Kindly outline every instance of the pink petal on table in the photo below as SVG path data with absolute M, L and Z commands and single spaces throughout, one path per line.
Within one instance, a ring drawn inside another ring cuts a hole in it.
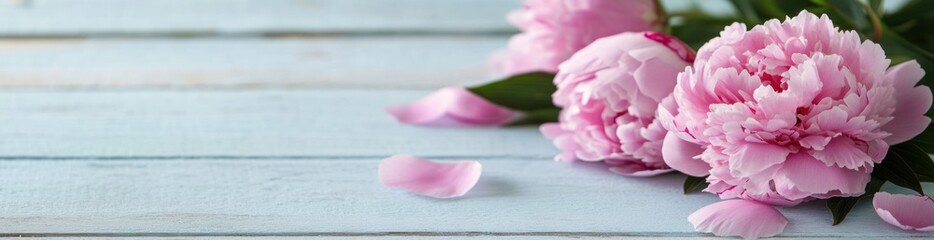
M 475 161 L 461 161 L 446 163 L 435 162 L 408 155 L 401 154 L 389 157 L 380 162 L 378 173 L 381 183 L 386 187 L 403 189 L 421 195 L 438 198 L 449 198 L 462 196 L 475 186 L 481 174 L 481 164 Z
M 883 192 L 879 192 L 874 195 L 873 205 L 877 213 L 885 222 L 906 230 L 929 231 L 934 231 L 934 199 L 928 196 L 920 195 L 891 194 Z
M 493 104 L 462 87 L 447 87 L 438 90 L 410 104 L 388 107 L 386 111 L 400 122 L 408 124 L 430 126 L 486 125 L 502 125 L 508 123 L 516 117 L 516 113 L 506 108 Z
M 674 132 L 668 132 L 664 139 L 662 147 L 662 155 L 665 162 L 668 166 L 676 170 L 691 176 L 700 177 L 708 175 L 711 168 L 708 163 L 696 157 L 701 154 L 704 150 L 700 145 L 680 139 Z
M 732 199 L 715 203 L 702 208 L 690 215 L 688 219 L 694 226 L 697 231 L 712 233 L 717 236 L 738 236 L 748 239 L 754 239 L 774 236 L 782 232 L 787 224 L 787 220 L 778 210 L 771 206 L 757 201 L 738 199 Z

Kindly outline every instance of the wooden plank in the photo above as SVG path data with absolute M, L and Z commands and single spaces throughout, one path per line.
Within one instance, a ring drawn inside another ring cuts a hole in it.
M 698 237 L 707 235 L 694 232 L 685 218 L 693 211 L 718 199 L 710 194 L 683 195 L 680 188 L 683 177 L 674 174 L 651 178 L 627 178 L 610 173 L 599 165 L 578 164 L 572 165 L 544 160 L 485 159 L 483 176 L 477 187 L 464 198 L 448 200 L 429 199 L 382 187 L 376 180 L 377 158 L 303 160 L 279 159 L 239 160 L 182 159 L 177 161 L 140 159 L 124 160 L 62 160 L 58 161 L 0 160 L 0 231 L 8 236 L 33 234 L 111 236 L 129 235 L 134 236 L 233 236 L 237 235 L 276 236 L 380 236 L 390 234 L 431 236 L 538 236 L 550 237 L 579 236 Z M 801 206 L 782 210 L 791 222 L 783 237 L 863 237 L 882 238 L 931 236 L 931 234 L 903 231 L 884 223 L 869 206 L 859 206 L 842 225 L 832 227 L 823 202 L 815 201 Z M 934 191 L 934 185 L 927 184 L 924 188 Z
M 186 36 L 195 35 L 244 35 L 359 32 L 470 33 L 511 32 L 515 30 L 504 20 L 507 12 L 519 6 L 519 0 L 281 0 L 201 0 L 197 1 L 177 0 L 141 1 L 101 0 L 77 0 L 67 1 L 45 0 L 4 0 L 0 8 L 0 36 L 18 36 L 33 37 L 37 36 L 128 35 L 158 35 L 162 34 Z
M 399 124 L 384 112 L 386 106 L 410 102 L 425 95 L 429 91 L 318 90 L 184 91 L 71 91 L 4 90 L 0 94 L 0 151 L 1 156 L 26 156 L 44 158 L 59 156 L 85 157 L 160 156 L 167 158 L 179 156 L 220 156 L 234 159 L 247 156 L 286 156 L 301 158 L 364 156 L 386 156 L 399 153 L 444 157 L 475 156 L 510 156 L 533 159 L 550 159 L 556 152 L 549 141 L 543 138 L 536 127 L 504 128 L 423 128 Z
M 432 89 L 448 85 L 464 85 L 493 79 L 486 62 L 493 52 L 506 46 L 507 37 L 501 36 L 477 36 L 391 37 L 309 38 L 282 38 L 270 40 L 257 38 L 235 39 L 218 38 L 174 40 L 170 39 L 12 40 L 0 40 L 0 87 L 40 88 L 45 87 L 112 87 L 135 88 L 143 87 L 282 88 L 409 88 Z

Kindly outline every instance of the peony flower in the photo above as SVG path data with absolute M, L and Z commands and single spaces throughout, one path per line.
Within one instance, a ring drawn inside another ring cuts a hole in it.
M 657 29 L 660 25 L 655 12 L 656 8 L 654 0 L 529 0 L 524 2 L 522 8 L 509 14 L 508 19 L 523 32 L 511 38 L 507 50 L 497 54 L 491 60 L 494 70 L 505 75 L 512 75 L 525 72 L 538 71 L 557 72 L 559 64 L 567 59 L 575 52 L 599 38 L 630 31 L 648 31 Z
M 704 161 L 709 166 L 708 191 L 717 194 L 723 199 L 736 198 L 750 199 L 777 205 L 793 205 L 810 199 L 862 195 L 875 165 L 882 161 L 890 145 L 906 141 L 921 133 L 931 120 L 923 114 L 932 106 L 931 89 L 916 84 L 925 73 L 916 62 L 910 61 L 892 67 L 880 45 L 867 41 L 861 42 L 856 32 L 839 31 L 826 15 L 819 17 L 803 10 L 798 16 L 783 21 L 771 20 L 748 31 L 743 24 L 733 24 L 699 49 L 694 64 L 679 75 L 673 95 L 673 103 L 659 107 L 659 117 L 665 127 L 681 140 L 701 145 L 706 149 L 692 161 Z M 679 163 L 671 166 L 687 166 L 694 173 L 704 167 Z
M 462 196 L 475 186 L 481 174 L 481 164 L 475 161 L 462 161 L 447 163 L 440 163 L 418 158 L 410 155 L 395 155 L 380 161 L 378 173 L 380 182 L 386 187 L 403 189 L 420 195 L 438 198 L 450 198 Z
M 419 100 L 409 104 L 386 108 L 388 113 L 402 123 L 426 126 L 452 126 L 483 125 L 492 126 L 505 124 L 513 120 L 517 117 L 516 113 L 504 107 L 491 103 L 462 87 L 445 87 Z
M 690 64 L 693 54 L 689 48 L 674 38 L 655 32 L 624 33 L 600 39 L 580 51 L 561 65 L 555 80 L 558 89 L 553 95 L 553 102 L 564 109 L 560 112 L 560 123 L 544 124 L 540 130 L 564 152 L 555 158 L 561 160 L 603 161 L 614 166 L 610 170 L 624 175 L 643 176 L 655 175 L 669 171 L 661 157 L 661 149 L 666 131 L 655 118 L 657 106 L 661 100 L 669 96 L 675 84 L 677 74 Z

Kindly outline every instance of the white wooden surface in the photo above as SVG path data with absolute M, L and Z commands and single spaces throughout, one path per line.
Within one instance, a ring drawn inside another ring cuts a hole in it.
M 312 32 L 329 33 L 351 32 L 402 33 L 428 33 L 433 32 L 466 33 L 509 32 L 514 31 L 504 19 L 504 13 L 519 6 L 520 0 L 286 0 L 164 0 L 142 1 L 107 0 L 3 0 L 0 6 L 0 36 L 57 36 L 160 35 L 164 34 L 181 36 L 224 35 L 299 34 Z
M 681 195 L 681 177 L 673 174 L 648 179 L 628 178 L 609 173 L 599 164 L 565 164 L 549 160 L 558 151 L 532 127 L 439 129 L 404 126 L 383 113 L 386 106 L 412 101 L 440 86 L 478 83 L 492 78 L 484 63 L 491 52 L 504 46 L 511 29 L 503 20 L 503 14 L 517 5 L 519 0 L 314 0 L 234 1 L 0 0 L 0 37 L 18 37 L 0 40 L 0 237 L 40 237 L 44 239 L 215 239 L 220 238 L 243 239 L 508 239 L 635 238 L 694 239 L 711 237 L 693 231 L 685 216 L 717 199 L 710 194 Z M 375 177 L 378 160 L 401 152 L 438 160 L 480 160 L 485 170 L 478 186 L 463 199 L 431 200 L 381 186 Z M 831 227 L 829 215 L 820 201 L 782 210 L 792 222 L 782 236 L 793 238 L 874 238 L 929 237 L 933 235 L 901 231 L 884 223 L 863 203 L 841 226 Z
M 431 89 L 447 85 L 475 84 L 493 78 L 486 63 L 492 52 L 504 47 L 508 36 L 384 36 L 380 37 L 351 37 L 287 38 L 265 39 L 261 38 L 135 39 L 56 39 L 0 40 L 0 87 L 32 88 L 54 86 L 58 87 L 133 88 L 143 87 L 256 88 L 284 87 L 337 88 L 412 88 Z

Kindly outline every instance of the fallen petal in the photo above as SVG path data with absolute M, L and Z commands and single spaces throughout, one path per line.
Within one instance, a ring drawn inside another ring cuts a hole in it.
M 481 174 L 481 163 L 474 161 L 461 161 L 446 163 L 440 163 L 427 160 L 408 155 L 400 154 L 385 159 L 380 163 L 378 173 L 381 183 L 386 187 L 403 189 L 421 195 L 438 198 L 449 198 L 462 196 L 475 186 Z
M 491 126 L 507 124 L 518 115 L 506 108 L 493 104 L 462 87 L 447 87 L 436 91 L 421 99 L 406 105 L 388 107 L 386 111 L 400 122 L 408 124 L 429 126 L 487 125 Z
M 732 199 L 715 203 L 702 208 L 690 215 L 688 219 L 694 226 L 697 231 L 711 233 L 717 236 L 738 236 L 748 239 L 754 239 L 774 236 L 781 233 L 787 224 L 787 220 L 778 210 L 771 206 L 766 204 L 750 200 L 736 199 Z
M 874 195 L 873 205 L 877 213 L 885 222 L 906 230 L 929 231 L 934 231 L 934 199 L 928 196 L 922 195 L 890 194 L 885 192 L 879 192 Z

